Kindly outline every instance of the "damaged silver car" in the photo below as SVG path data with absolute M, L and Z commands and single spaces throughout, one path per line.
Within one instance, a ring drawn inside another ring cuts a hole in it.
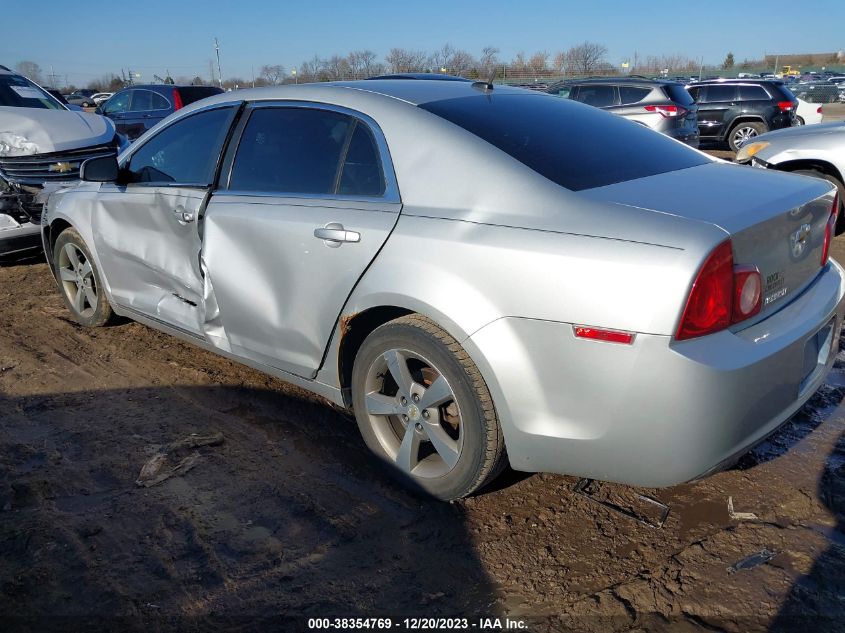
M 0 257 L 6 257 L 40 247 L 40 215 L 46 193 L 78 179 L 80 165 L 85 159 L 117 153 L 119 142 L 113 123 L 102 116 L 70 110 L 46 91 L 26 78 L 0 65 Z
M 470 82 L 388 80 L 278 87 L 222 94 L 185 107 L 152 129 L 118 157 L 86 160 L 79 184 L 49 196 L 42 236 L 64 301 L 79 324 L 101 326 L 121 314 L 311 390 L 354 412 L 366 446 L 404 480 L 446 500 L 467 495 L 495 477 L 506 463 L 521 471 L 547 471 L 646 486 L 665 486 L 703 476 L 726 465 L 784 423 L 821 385 L 838 351 L 845 283 L 843 269 L 828 257 L 836 211 L 836 191 L 828 182 L 725 164 L 630 121 L 579 103 L 533 92 Z

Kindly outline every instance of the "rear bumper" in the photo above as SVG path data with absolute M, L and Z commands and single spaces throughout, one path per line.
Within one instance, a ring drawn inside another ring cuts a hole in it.
M 517 318 L 501 318 L 478 331 L 464 343 L 487 380 L 501 421 L 512 466 L 517 470 L 554 472 L 642 486 L 665 486 L 696 479 L 731 461 L 770 434 L 793 415 L 822 384 L 838 350 L 845 300 L 845 272 L 833 261 L 815 283 L 789 305 L 763 321 L 737 333 L 727 331 L 695 340 L 677 342 L 667 336 L 638 334 L 631 346 L 575 339 L 570 324 Z

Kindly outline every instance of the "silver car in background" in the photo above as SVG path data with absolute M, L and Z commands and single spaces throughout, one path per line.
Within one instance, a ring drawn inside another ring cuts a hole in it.
M 839 217 L 836 229 L 836 236 L 845 231 L 845 168 L 845 122 L 839 122 L 814 125 L 810 127 L 796 127 L 770 132 L 759 136 L 754 141 L 743 146 L 737 153 L 736 162 L 762 168 L 795 173 L 827 180 L 837 188 L 839 196 Z
M 306 388 L 354 412 L 365 443 L 398 477 L 445 500 L 467 495 L 491 480 L 506 463 L 521 471 L 547 471 L 648 486 L 665 486 L 704 475 L 726 464 L 784 423 L 821 385 L 838 349 L 845 285 L 842 267 L 828 259 L 836 190 L 827 182 L 724 164 L 622 117 L 551 95 L 470 82 L 387 80 L 277 87 L 222 94 L 185 107 L 149 131 L 118 157 L 89 160 L 82 166 L 82 184 L 51 195 L 43 225 L 43 241 L 65 302 L 78 323 L 99 327 L 121 314 Z

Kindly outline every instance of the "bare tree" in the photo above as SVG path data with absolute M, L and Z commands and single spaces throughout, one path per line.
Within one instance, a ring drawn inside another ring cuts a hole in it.
M 346 79 L 352 75 L 351 68 L 347 58 L 334 55 L 327 60 L 324 67 L 329 80 L 334 81 Z
M 536 53 L 529 59 L 528 66 L 533 74 L 535 79 L 542 76 L 546 71 L 549 57 L 549 53 L 545 51 L 541 51 Z
M 299 73 L 299 81 L 304 82 L 313 82 L 326 80 L 326 76 L 324 70 L 326 62 L 315 55 L 311 60 L 303 62 L 300 66 Z
M 399 48 L 393 48 L 384 59 L 391 72 L 395 73 L 412 72 L 417 72 L 426 70 L 428 66 L 429 56 L 425 53 L 421 51 L 411 51 Z
M 527 60 L 524 52 L 520 50 L 516 55 L 511 62 L 510 65 L 510 69 L 518 73 L 523 73 L 527 70 L 528 66 Z
M 32 81 L 39 84 L 42 84 L 41 68 L 38 64 L 32 61 L 24 60 L 25 61 L 20 61 L 16 64 L 15 69 L 18 73 L 28 78 Z
M 281 65 L 263 65 L 260 70 L 259 76 L 264 79 L 267 85 L 277 85 L 283 82 L 285 74 L 285 68 Z
M 498 48 L 491 46 L 487 46 L 482 49 L 482 55 L 478 62 L 478 69 L 481 77 L 488 79 L 493 75 L 499 63 L 498 56 L 500 51 Z
M 606 47 L 599 43 L 585 42 L 569 49 L 565 55 L 565 59 L 567 70 L 573 74 L 588 75 L 592 74 L 607 68 L 608 64 L 605 58 L 608 52 Z

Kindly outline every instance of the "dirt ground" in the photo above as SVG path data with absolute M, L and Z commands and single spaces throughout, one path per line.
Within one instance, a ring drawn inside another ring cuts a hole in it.
M 368 457 L 354 423 L 318 399 L 299 390 L 134 323 L 89 331 L 70 323 L 43 260 L 0 266 L 0 630 L 306 630 L 308 617 L 454 616 L 485 617 L 510 616 L 538 631 L 686 631 L 845 630 L 845 409 L 838 407 L 845 393 L 845 351 L 822 390 L 776 435 L 730 470 L 693 484 L 645 492 L 603 483 L 597 494 L 654 516 L 632 493 L 653 494 L 671 508 L 662 529 L 643 524 L 577 494 L 573 477 L 508 473 L 493 488 L 462 502 L 446 504 L 411 495 L 391 484 Z M 172 460 L 199 453 L 194 468 L 150 488 L 136 485 L 141 467 L 163 446 L 191 435 L 223 434 L 223 442 L 179 451 Z M 845 239 L 839 239 L 834 250 L 845 262 Z

